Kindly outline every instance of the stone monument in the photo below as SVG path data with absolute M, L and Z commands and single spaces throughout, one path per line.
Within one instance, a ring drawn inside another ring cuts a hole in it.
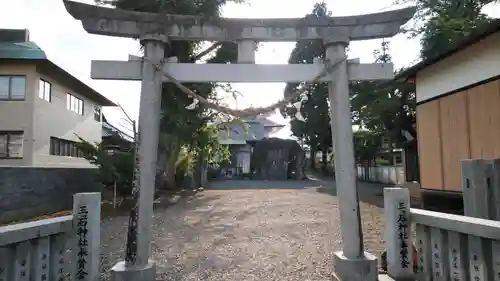
M 88 33 L 119 37 L 140 38 L 145 48 L 144 58 L 140 60 L 118 61 L 92 61 L 91 77 L 95 79 L 133 80 L 142 81 L 139 124 L 140 135 L 139 156 L 139 203 L 136 260 L 132 263 L 119 263 L 113 270 L 113 280 L 151 281 L 154 277 L 154 262 L 150 260 L 151 219 L 153 210 L 156 152 L 158 141 L 161 97 L 160 92 L 162 82 L 167 82 L 166 73 L 180 82 L 301 82 L 310 81 L 326 68 L 323 64 L 269 65 L 255 64 L 255 42 L 284 41 L 293 42 L 304 39 L 320 39 L 325 43 L 327 63 L 340 62 L 331 73 L 322 77 L 319 81 L 329 82 L 329 96 L 331 103 L 331 113 L 337 189 L 338 193 L 343 251 L 335 253 L 335 277 L 341 280 L 356 281 L 377 281 L 377 262 L 374 256 L 364 251 L 356 183 L 351 116 L 349 100 L 349 80 L 387 80 L 393 77 L 393 64 L 362 64 L 346 60 L 346 48 L 350 41 L 391 37 L 398 33 L 401 25 L 407 22 L 416 11 L 412 8 L 356 16 L 321 18 L 273 19 L 245 19 L 215 18 L 181 15 L 168 15 L 128 11 L 95 6 L 64 0 L 67 11 L 76 19 L 81 21 L 84 28 Z M 170 40 L 230 41 L 238 43 L 238 64 L 202 64 L 167 62 L 163 54 Z

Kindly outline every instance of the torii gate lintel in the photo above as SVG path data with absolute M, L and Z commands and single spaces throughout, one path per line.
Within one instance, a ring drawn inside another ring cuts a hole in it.
M 81 21 L 85 30 L 92 34 L 136 38 L 147 34 L 162 33 L 172 40 L 187 40 L 226 41 L 249 40 L 264 42 L 269 41 L 286 41 L 293 42 L 306 39 L 316 39 L 320 40 L 334 36 L 340 29 L 342 33 L 348 34 L 350 41 L 392 37 L 400 32 L 400 26 L 408 21 L 416 11 L 415 6 L 402 9 L 363 15 L 336 17 L 314 18 L 315 17 L 280 19 L 244 19 L 208 17 L 168 14 L 166 15 L 151 13 L 137 12 L 101 7 L 67 0 L 63 0 L 67 11 L 76 19 Z

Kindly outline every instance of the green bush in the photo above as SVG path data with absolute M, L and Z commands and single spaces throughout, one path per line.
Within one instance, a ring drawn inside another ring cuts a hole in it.
M 106 187 L 113 187 L 116 181 L 117 192 L 123 195 L 130 195 L 132 190 L 132 183 L 134 171 L 134 155 L 133 151 L 115 151 L 111 155 L 101 143 L 92 144 L 78 136 L 80 142 L 76 144 L 77 148 L 84 153 L 84 158 L 88 160 L 92 164 L 97 166 L 98 168 L 96 172 L 99 179 Z
M 186 175 L 192 174 L 193 172 L 196 161 L 194 153 L 190 151 L 186 148 L 182 148 L 179 154 L 179 156 L 175 164 L 176 166 L 175 174 L 176 184 L 177 186 L 181 186 L 182 183 Z

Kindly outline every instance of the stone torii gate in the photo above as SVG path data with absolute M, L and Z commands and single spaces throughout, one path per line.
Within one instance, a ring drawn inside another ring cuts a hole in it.
M 137 255 L 134 262 L 120 262 L 113 269 L 113 280 L 154 281 L 155 270 L 154 263 L 150 258 L 151 223 L 153 212 L 153 200 L 159 129 L 162 82 L 169 82 L 158 69 L 182 82 L 299 82 L 310 81 L 326 67 L 321 63 L 293 65 L 259 65 L 254 63 L 256 42 L 282 41 L 294 41 L 306 39 L 315 39 L 324 41 L 327 61 L 340 63 L 319 81 L 328 82 L 335 156 L 336 181 L 339 203 L 343 251 L 335 253 L 335 274 L 337 279 L 349 281 L 377 281 L 377 262 L 376 257 L 364 251 L 357 191 L 349 94 L 349 80 L 385 80 L 393 78 L 393 66 L 389 64 L 361 64 L 356 61 L 347 61 L 345 49 L 349 41 L 391 37 L 398 33 L 401 25 L 407 22 L 415 12 L 414 7 L 381 13 L 344 17 L 281 19 L 245 19 L 211 18 L 181 15 L 165 15 L 121 10 L 95 6 L 64 0 L 67 11 L 76 19 L 81 21 L 85 30 L 92 34 L 134 38 L 140 38 L 145 50 L 144 59 L 131 58 L 127 61 L 92 61 L 91 77 L 97 79 L 142 81 L 139 117 L 139 183 L 140 187 L 137 240 Z M 238 64 L 202 64 L 178 63 L 174 60 L 164 61 L 164 51 L 170 40 L 230 41 L 238 43 Z

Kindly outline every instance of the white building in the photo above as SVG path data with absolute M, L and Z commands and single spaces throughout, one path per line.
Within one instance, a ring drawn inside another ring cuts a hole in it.
M 238 144 L 243 145 L 249 142 L 273 137 L 273 135 L 277 134 L 285 125 L 277 123 L 269 119 L 267 115 L 261 115 L 254 118 L 248 118 L 244 119 L 239 123 L 234 123 L 228 126 L 228 129 L 220 133 L 219 138 L 219 143 L 224 144 Z
M 101 118 L 102 106 L 116 106 L 115 104 L 49 60 L 43 51 L 33 42 L 29 41 L 29 30 L 12 30 L 0 29 L 0 166 L 71 167 L 90 167 L 88 161 L 82 158 L 82 154 L 75 146 L 75 142 L 79 140 L 75 134 L 92 143 L 101 141 Z
M 271 120 L 265 114 L 257 117 L 244 119 L 242 123 L 234 123 L 228 126 L 227 130 L 220 133 L 219 138 L 219 143 L 230 145 L 231 154 L 231 167 L 227 168 L 227 169 L 231 175 L 238 174 L 238 169 L 241 169 L 241 173 L 246 174 L 250 172 L 250 162 L 252 150 L 252 143 L 255 141 L 261 140 L 265 138 L 270 138 L 286 125 L 279 124 Z

